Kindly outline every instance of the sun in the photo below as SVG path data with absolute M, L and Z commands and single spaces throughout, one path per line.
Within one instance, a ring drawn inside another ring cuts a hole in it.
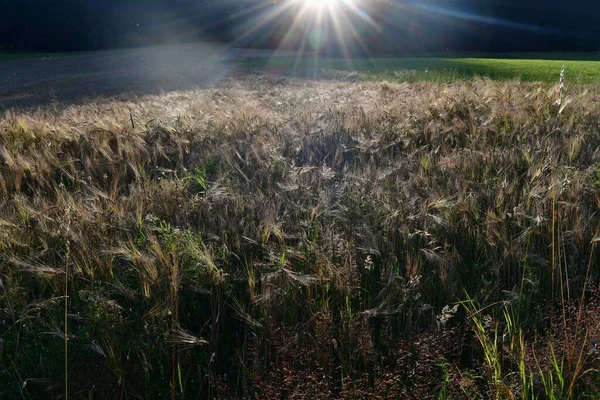
M 331 9 L 338 5 L 338 4 L 340 0 L 303 0 L 302 2 L 307 8 L 318 9 L 327 8 Z

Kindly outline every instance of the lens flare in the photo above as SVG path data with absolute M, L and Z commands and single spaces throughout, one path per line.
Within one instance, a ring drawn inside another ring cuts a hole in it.
M 392 0 L 267 0 L 256 1 L 257 5 L 247 11 L 248 21 L 236 28 L 236 36 L 238 43 L 266 43 L 268 39 L 279 50 L 294 50 L 298 67 L 304 61 L 304 57 L 314 57 L 315 63 L 319 63 L 320 54 L 328 54 L 344 59 L 350 64 L 353 55 L 372 56 L 370 44 L 375 34 L 383 38 L 385 34 L 377 21 L 381 16 L 379 12 L 380 7 L 375 7 L 373 3 L 383 2 L 393 4 Z

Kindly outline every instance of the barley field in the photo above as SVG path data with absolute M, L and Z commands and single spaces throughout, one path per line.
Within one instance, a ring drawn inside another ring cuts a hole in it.
M 551 83 L 473 78 L 468 80 L 399 82 L 362 78 L 342 71 L 316 80 L 257 72 L 223 80 L 216 87 L 91 101 L 79 104 L 6 111 L 0 118 L 0 398 L 171 399 L 596 399 L 600 390 L 600 271 L 597 246 L 600 236 L 600 88 L 558 78 Z

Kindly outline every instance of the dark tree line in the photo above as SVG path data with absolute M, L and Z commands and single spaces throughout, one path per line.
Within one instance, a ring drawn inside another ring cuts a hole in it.
M 442 50 L 499 51 L 552 51 L 591 50 L 598 49 L 600 45 L 600 31 L 598 27 L 600 20 L 600 3 L 582 0 L 408 0 L 395 7 L 377 7 L 375 14 L 384 28 L 387 46 L 398 51 L 438 51 Z M 382 0 L 386 2 L 399 3 L 392 0 Z
M 208 37 L 212 40 L 231 41 L 231 17 L 243 2 L 230 0 L 78 0 L 0 0 L 0 45 L 4 50 L 61 51 L 109 48 L 150 44 L 173 41 L 192 40 Z
M 295 14 L 291 11 L 258 29 L 250 29 L 264 20 L 263 16 L 273 7 L 280 7 L 276 2 L 263 0 L 0 0 L 0 45 L 2 50 L 23 51 L 60 51 L 107 48 L 180 41 L 206 40 L 239 41 L 248 46 L 295 46 L 298 42 L 280 43 Z M 600 45 L 600 3 L 581 0 L 359 0 L 378 28 L 356 15 L 348 15 L 344 18 L 359 27 L 361 44 L 347 31 L 342 39 L 330 40 L 329 47 L 335 47 L 342 40 L 349 47 L 366 47 L 382 52 L 436 51 L 445 50 L 504 51 L 532 50 L 550 51 L 599 49 Z

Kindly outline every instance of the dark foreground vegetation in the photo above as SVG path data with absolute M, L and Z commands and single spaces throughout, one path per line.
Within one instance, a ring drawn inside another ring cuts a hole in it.
M 357 76 L 340 74 L 336 80 L 305 80 L 255 75 L 224 82 L 220 88 L 19 113 L 10 111 L 0 119 L 0 398 L 78 398 L 109 399 L 279 398 L 550 399 L 596 399 L 600 388 L 600 293 L 597 243 L 600 239 L 600 91 L 595 87 L 488 81 L 397 83 L 355 81 Z

